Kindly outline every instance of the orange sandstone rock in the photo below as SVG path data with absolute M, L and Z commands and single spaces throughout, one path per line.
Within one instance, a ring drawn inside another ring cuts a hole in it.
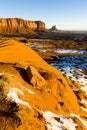
M 29 30 L 45 30 L 46 28 L 45 27 L 45 23 L 41 21 L 32 21 L 26 20 L 19 18 L 0 18 L 0 33 L 7 34 L 11 33 L 12 34 L 16 34 L 14 33 L 18 34 L 17 33 L 23 34 L 21 33 L 27 34 L 31 31 Z
M 81 127 L 82 130 L 85 130 L 85 127 L 83 123 L 77 117 L 81 116 L 85 121 L 87 117 L 87 113 L 81 110 L 77 100 L 77 98 L 73 92 L 65 78 L 58 71 L 49 65 L 34 51 L 30 48 L 26 47 L 23 43 L 18 42 L 14 40 L 7 40 L 9 41 L 0 42 L 0 129 L 3 130 L 33 130 L 31 129 L 40 130 L 46 130 L 48 125 L 47 124 L 45 117 L 43 116 L 43 112 L 48 111 L 49 111 L 56 114 L 57 115 L 62 115 L 66 117 L 67 119 L 70 118 L 71 113 L 76 113 L 71 115 L 79 114 L 78 115 L 80 116 L 72 117 L 71 117 L 75 124 L 76 122 L 77 124 L 77 130 Z M 59 121 L 58 124 L 61 123 L 60 118 L 55 117 L 56 120 Z M 48 123 L 51 128 L 50 122 L 48 122 Z M 44 89 L 38 89 L 38 87 L 42 88 Z M 64 128 L 68 128 L 66 127 L 64 126 Z

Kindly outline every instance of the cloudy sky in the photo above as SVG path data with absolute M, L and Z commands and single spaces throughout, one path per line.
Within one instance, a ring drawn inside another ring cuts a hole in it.
M 51 28 L 52 25 L 56 25 L 58 29 L 63 30 L 87 30 L 87 0 L 0 0 L 0 17 L 2 18 L 6 17 L 8 18 L 13 17 L 17 17 L 29 20 L 40 20 L 45 22 L 47 28 Z

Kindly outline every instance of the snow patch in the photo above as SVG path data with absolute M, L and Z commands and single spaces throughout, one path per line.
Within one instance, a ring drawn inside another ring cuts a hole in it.
M 81 87 L 81 90 L 84 91 L 87 94 L 87 85 L 85 85 L 84 87 Z M 86 83 L 84 82 L 84 83 Z M 84 80 L 83 80 L 84 81 Z M 87 82 L 87 81 L 86 82 Z
M 81 87 L 80 89 L 86 92 L 87 95 L 87 75 L 85 75 L 82 71 L 82 69 L 79 69 L 68 67 L 64 68 L 63 69 L 63 73 L 61 68 L 60 70 L 59 68 L 60 72 L 61 72 L 67 76 L 67 77 L 72 79 L 74 81 L 78 83 Z
M 52 60 L 54 61 L 47 62 L 51 65 L 58 69 L 62 74 L 66 75 L 66 77 L 71 79 L 76 82 L 81 86 L 81 89 L 87 93 L 87 73 L 86 75 L 87 67 L 87 57 L 85 55 L 81 55 L 79 56 L 64 56 L 66 57 L 55 56 L 56 59 Z
M 8 91 L 7 97 L 11 99 L 13 102 L 21 104 L 26 106 L 31 107 L 29 103 L 21 100 L 18 96 L 17 94 L 19 93 L 20 95 L 24 95 L 23 91 L 19 90 L 21 89 L 15 88 L 10 88 L 9 93 Z
M 83 54 L 87 54 L 87 52 L 85 50 L 81 50 L 69 49 L 60 49 L 56 48 L 55 50 L 55 48 L 49 49 L 44 49 L 37 47 L 37 49 L 41 49 L 40 52 L 55 52 L 61 54 L 81 54 L 79 55 Z M 32 47 L 34 47 L 33 45 Z
M 80 107 L 83 111 L 87 112 L 87 108 L 81 107 Z
M 59 116 L 49 111 L 45 111 L 47 112 L 43 112 L 43 115 L 46 121 L 48 130 L 62 130 L 64 128 L 70 130 L 76 130 L 75 126 L 76 126 L 78 125 L 74 124 L 72 119 L 71 118 L 69 119 L 61 115 L 59 115 Z
M 79 51 L 79 50 L 65 49 L 56 49 L 57 54 L 58 53 L 67 54 L 84 54 L 86 52 L 83 50 Z
M 29 92 L 27 93 L 34 94 L 35 94 L 33 91 L 26 88 L 24 89 L 27 91 Z
M 21 88 L 22 89 L 25 91 L 26 91 L 30 94 L 34 94 L 36 93 L 31 90 L 25 87 L 18 82 L 17 83 Z
M 79 115 L 72 113 L 70 115 L 71 117 L 75 117 L 79 119 L 83 125 L 87 128 L 87 122 L 80 117 Z
M 82 99 L 81 102 L 83 104 L 87 105 L 87 101 Z

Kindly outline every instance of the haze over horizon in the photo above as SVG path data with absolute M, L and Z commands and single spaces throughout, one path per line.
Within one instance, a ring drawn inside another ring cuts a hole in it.
M 21 18 L 29 20 L 35 20 L 33 21 L 40 20 L 46 23 L 46 27 L 49 28 L 51 28 L 51 26 L 56 25 L 59 30 L 82 30 L 87 31 L 87 0 L 42 0 L 44 1 L 38 0 L 13 0 L 15 1 L 9 0 L 2 0 L 4 1 L 0 1 L 0 18 L 13 18 L 11 17 Z

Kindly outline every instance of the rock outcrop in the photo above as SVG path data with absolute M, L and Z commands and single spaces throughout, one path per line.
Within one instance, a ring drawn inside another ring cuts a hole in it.
M 21 33 L 25 33 L 25 34 L 30 32 L 30 30 L 45 30 L 46 28 L 45 27 L 45 23 L 41 21 L 32 21 L 26 20 L 19 18 L 0 18 L 0 33 L 8 34 L 9 33 L 14 33 L 12 34 L 17 33 L 15 34 L 19 33 L 23 34 Z
M 46 81 L 39 73 L 33 66 L 30 66 L 29 68 L 28 66 L 27 73 L 29 81 L 30 84 L 38 89 L 45 88 L 46 85 L 47 87 L 47 82 Z
M 87 112 L 86 112 L 81 109 L 76 96 L 69 85 L 69 84 L 62 74 L 61 74 L 55 69 L 49 65 L 34 51 L 23 44 L 14 40 L 10 40 L 6 41 L 0 42 L 0 130 L 34 130 L 32 129 L 39 130 L 46 130 L 53 129 L 51 130 L 59 129 L 64 130 L 62 129 L 75 130 L 86 130 L 87 128 Z

